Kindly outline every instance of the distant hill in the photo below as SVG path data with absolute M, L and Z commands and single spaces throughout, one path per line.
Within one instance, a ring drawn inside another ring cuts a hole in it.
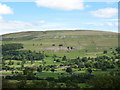
M 81 56 L 95 56 L 97 54 L 102 53 L 103 50 L 111 50 L 111 48 L 115 48 L 118 47 L 118 33 L 102 31 L 86 30 L 70 30 L 62 31 L 64 30 L 59 31 L 55 30 L 57 31 L 32 31 L 22 32 L 6 34 L 2 35 L 3 42 L 1 43 L 15 43 L 13 42 L 22 43 L 24 45 L 24 49 L 35 51 L 44 51 L 46 54 L 51 56 L 55 54 L 59 56 L 63 56 L 65 55 L 72 58 L 80 55 Z M 73 48 L 73 49 L 68 52 L 68 47 Z M 86 52 L 85 50 L 87 50 L 87 54 Z M 60 46 L 61 44 L 61 48 Z
M 16 41 L 21 40 L 19 41 L 24 40 L 38 40 L 45 39 L 49 38 L 47 39 L 52 38 L 50 39 L 54 38 L 52 39 L 57 38 L 65 38 L 69 36 L 69 37 L 73 38 L 77 37 L 76 38 L 80 36 L 104 36 L 108 35 L 109 37 L 113 37 L 110 35 L 116 36 L 119 34 L 114 32 L 101 31 L 87 30 L 57 30 L 55 31 L 33 31 L 21 32 L 6 34 L 2 35 L 3 42 L 4 41 L 14 41 L 18 40 Z

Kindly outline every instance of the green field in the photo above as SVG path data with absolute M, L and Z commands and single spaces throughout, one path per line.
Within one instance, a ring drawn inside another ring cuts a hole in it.
M 70 58 L 74 58 L 78 56 L 88 56 L 92 57 L 96 56 L 97 53 L 101 53 L 104 49 L 115 48 L 113 47 L 118 47 L 118 34 L 116 33 L 101 31 L 93 31 L 85 30 L 87 31 L 81 30 L 77 30 L 79 31 L 48 31 L 40 32 L 42 31 L 31 32 L 33 31 L 27 32 L 22 32 L 18 33 L 8 34 L 2 36 L 3 40 L 2 44 L 7 43 L 16 43 L 16 42 L 24 44 L 24 49 L 36 51 L 44 51 L 46 54 L 51 56 L 55 54 L 58 56 L 62 56 L 65 55 L 69 57 Z M 67 49 L 68 45 L 69 47 L 73 47 L 75 49 L 68 51 Z M 64 45 L 61 47 L 59 47 L 59 43 L 60 44 Z M 55 46 L 51 46 L 54 44 L 55 44 Z M 88 50 L 87 51 L 87 52 L 84 51 Z
M 2 43 L 3 45 L 11 43 L 19 43 L 23 44 L 24 48 L 22 49 L 17 50 L 15 51 L 31 50 L 34 54 L 40 52 L 44 55 L 44 58 L 39 60 L 28 60 L 23 56 L 24 59 L 20 60 L 17 60 L 5 59 L 4 62 L 5 65 L 3 65 L 7 70 L 2 71 L 3 76 L 12 75 L 17 75 L 14 73 L 16 69 L 21 75 L 26 67 L 31 67 L 33 70 L 34 68 L 33 73 L 39 74 L 34 76 L 43 79 L 45 79 L 49 77 L 52 77 L 56 79 L 59 79 L 59 77 L 71 77 L 75 75 L 89 74 L 89 72 L 88 71 L 89 67 L 92 71 L 90 74 L 95 76 L 102 75 L 108 75 L 112 72 L 116 70 L 120 70 L 119 63 L 119 53 L 115 49 L 119 47 L 118 42 L 119 36 L 118 38 L 118 33 L 101 31 L 87 30 L 77 30 L 71 31 L 73 30 L 69 30 L 67 31 L 34 31 L 14 33 L 2 35 Z M 78 87 L 84 88 L 89 86 L 86 81 L 81 83 L 77 83 Z M 72 72 L 70 73 L 66 73 L 66 69 L 68 68 L 70 67 L 72 68 Z M 42 67 L 42 71 L 40 72 L 36 71 L 38 67 Z M 63 85 L 62 87 L 70 81 L 68 79 L 68 82 L 62 83 Z M 66 58 L 66 60 L 63 60 L 64 55 Z M 11 68 L 13 70 L 10 70 L 7 68 Z M 58 87 L 60 83 L 62 82 L 58 82 Z M 13 62 L 11 66 L 10 63 Z M 103 52 L 106 51 L 106 53 Z M 54 71 L 51 70 L 54 69 Z M 10 55 L 6 56 L 7 57 Z M 24 63 L 22 62 L 25 61 Z

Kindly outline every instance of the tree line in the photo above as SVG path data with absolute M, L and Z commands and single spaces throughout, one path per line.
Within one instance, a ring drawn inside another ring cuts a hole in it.
M 24 48 L 23 45 L 24 44 L 18 43 L 10 43 L 8 44 L 3 44 L 2 47 L 2 56 L 3 54 L 2 60 L 40 60 L 44 58 L 44 54 L 40 52 L 33 51 L 29 50 L 19 50 Z

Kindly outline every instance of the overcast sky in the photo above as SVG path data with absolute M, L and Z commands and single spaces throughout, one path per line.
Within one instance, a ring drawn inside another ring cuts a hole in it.
M 118 2 L 85 2 L 85 0 L 33 0 L 30 2 L 13 2 L 15 0 L 12 0 L 12 2 L 2 2 L 4 1 L 0 0 L 0 34 L 23 31 L 35 31 L 54 30 L 98 30 L 107 31 L 118 32 Z

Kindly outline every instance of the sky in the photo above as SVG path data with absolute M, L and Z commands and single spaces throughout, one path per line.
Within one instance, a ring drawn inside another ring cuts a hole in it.
M 33 0 L 24 2 L 20 1 L 16 2 L 18 1 L 10 0 L 8 3 L 8 0 L 4 1 L 0 0 L 0 35 L 8 33 L 26 31 L 37 31 L 56 30 L 96 30 L 105 31 L 118 32 L 118 2 L 97 2 L 81 0 Z

